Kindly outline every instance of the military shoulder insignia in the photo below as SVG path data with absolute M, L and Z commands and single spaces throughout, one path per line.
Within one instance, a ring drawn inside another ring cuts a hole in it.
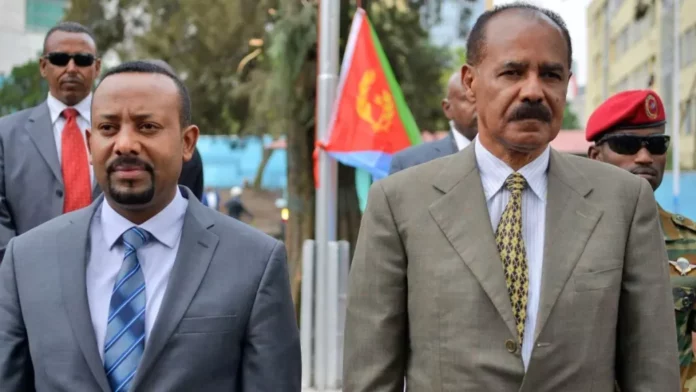
M 691 231 L 696 232 L 696 223 L 690 219 L 685 217 L 681 215 L 676 214 L 672 216 L 672 222 L 678 226 L 684 228 L 688 229 Z
M 651 119 L 656 119 L 658 115 L 658 107 L 656 99 L 652 94 L 648 94 L 645 100 L 645 107 L 646 115 Z
M 696 268 L 696 265 L 690 263 L 685 257 L 680 257 L 675 261 L 670 260 L 669 262 L 672 267 L 683 276 L 684 276 Z

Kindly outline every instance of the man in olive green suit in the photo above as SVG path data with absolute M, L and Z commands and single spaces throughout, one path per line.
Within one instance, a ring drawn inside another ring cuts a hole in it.
M 524 4 L 515 4 L 484 13 L 473 28 L 467 45 L 468 63 L 462 70 L 464 83 L 477 110 L 479 134 L 469 147 L 458 153 L 393 174 L 371 187 L 350 273 L 344 347 L 343 392 L 395 392 L 407 385 L 409 392 L 452 391 L 537 392 L 614 392 L 615 380 L 623 392 L 679 391 L 676 337 L 665 248 L 652 189 L 646 181 L 610 165 L 554 151 L 548 144 L 560 132 L 572 58 L 571 42 L 563 20 L 554 13 Z

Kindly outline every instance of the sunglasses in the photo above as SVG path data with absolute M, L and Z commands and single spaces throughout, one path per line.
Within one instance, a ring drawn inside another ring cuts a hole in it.
M 662 155 L 667 152 L 670 142 L 670 136 L 666 135 L 658 135 L 642 136 L 634 135 L 621 134 L 617 135 L 610 135 L 600 139 L 596 144 L 599 145 L 606 142 L 610 149 L 616 153 L 623 155 L 633 155 L 639 152 L 644 147 L 653 155 Z
M 73 54 L 62 52 L 51 52 L 44 56 L 52 65 L 57 66 L 63 67 L 68 65 L 71 59 L 74 60 L 75 65 L 79 67 L 86 67 L 90 66 L 95 63 L 96 58 L 94 55 L 87 53 L 77 53 Z

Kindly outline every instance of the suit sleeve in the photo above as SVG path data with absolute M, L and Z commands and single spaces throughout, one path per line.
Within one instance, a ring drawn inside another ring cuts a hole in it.
M 617 357 L 616 362 L 617 380 L 622 392 L 679 391 L 680 380 L 675 317 L 669 278 L 667 254 L 659 221 L 656 201 L 647 181 L 641 180 L 640 190 L 630 228 L 626 249 L 621 293 L 619 305 L 617 336 Z
M 241 367 L 242 377 L 242 392 L 273 392 L 278 391 L 301 392 L 301 358 L 299 334 L 294 307 L 291 295 L 289 276 L 284 245 L 278 242 L 272 252 L 259 286 L 253 306 L 246 334 L 246 339 Z
M 20 305 L 16 280 L 15 265 L 16 261 L 13 254 L 13 241 L 10 241 L 0 268 L 0 389 L 10 391 L 34 391 L 33 379 L 34 381 L 32 361 L 30 357 L 27 334 Z
M 390 166 L 389 174 L 392 174 L 397 172 L 401 170 L 403 170 L 403 166 L 401 158 L 399 155 L 395 155 L 392 160 Z
M 16 236 L 16 232 L 6 197 L 5 166 L 5 152 L 3 139 L 0 135 L 0 259 L 2 259 L 6 246 L 12 237 Z
M 377 181 L 370 189 L 366 210 L 363 216 L 350 272 L 345 330 L 343 373 L 344 392 L 403 392 L 404 378 L 408 349 L 408 333 L 406 256 L 382 183 Z

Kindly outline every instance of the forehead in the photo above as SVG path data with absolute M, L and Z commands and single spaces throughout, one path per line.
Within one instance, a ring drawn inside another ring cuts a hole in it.
M 506 10 L 495 16 L 486 24 L 485 37 L 485 48 L 483 60 L 497 63 L 509 61 L 543 63 L 541 62 L 560 63 L 568 66 L 568 48 L 562 30 L 547 16 L 535 11 L 521 10 Z
M 96 53 L 96 45 L 90 36 L 85 33 L 78 33 L 59 31 L 55 31 L 50 35 L 46 41 L 46 52 L 53 52 L 61 51 L 70 52 L 79 52 Z
M 93 115 L 106 114 L 116 114 L 124 111 L 135 112 L 147 112 L 153 114 L 163 114 L 177 120 L 180 102 L 178 90 L 175 82 L 165 75 L 144 73 L 123 73 L 110 76 L 104 79 L 94 93 L 92 107 Z

